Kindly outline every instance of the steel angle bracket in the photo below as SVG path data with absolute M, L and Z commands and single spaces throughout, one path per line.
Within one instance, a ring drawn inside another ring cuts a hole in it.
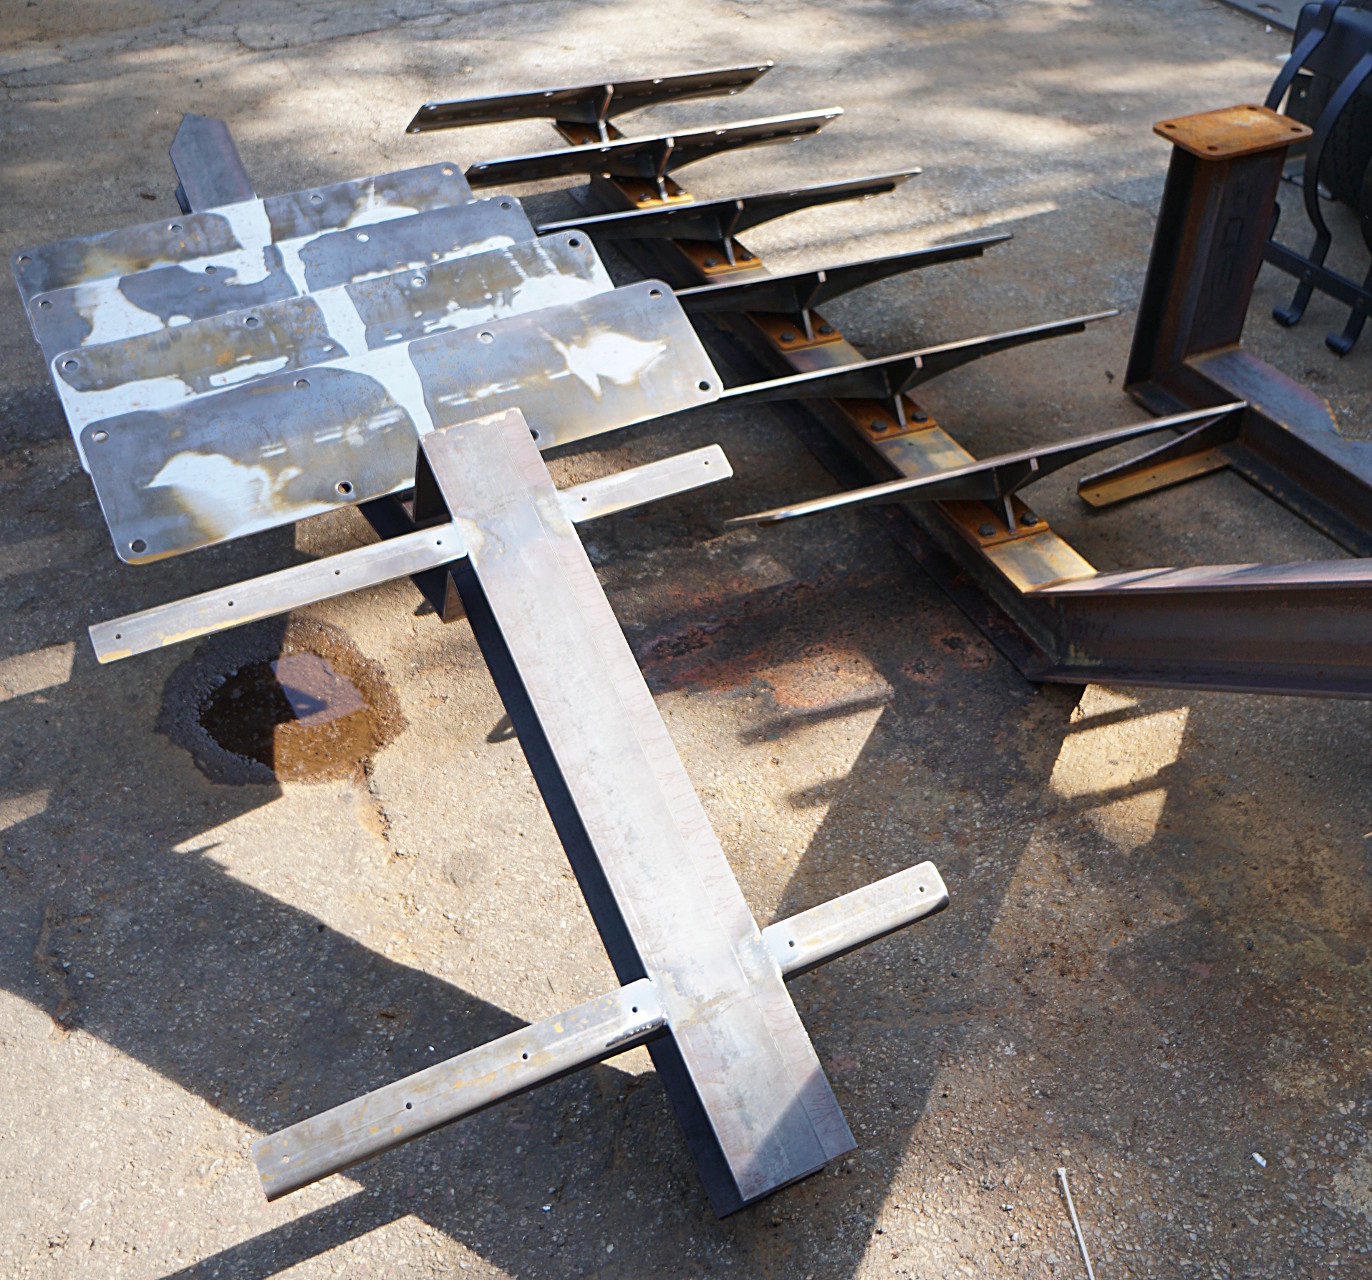
M 727 125 L 680 130 L 670 134 L 627 138 L 621 137 L 550 151 L 475 163 L 466 170 L 467 181 L 475 187 L 536 181 L 578 174 L 633 178 L 654 184 L 660 198 L 668 199 L 667 175 L 695 161 L 743 147 L 794 141 L 817 132 L 825 125 L 842 114 L 841 107 L 748 120 Z
M 607 123 L 611 118 L 662 103 L 717 96 L 732 96 L 750 87 L 775 64 L 769 61 L 760 64 L 623 81 L 494 96 L 431 102 L 420 107 L 407 127 L 408 133 L 543 117 L 562 122 L 595 126 L 604 140 L 608 140 Z
M 638 1044 L 647 1045 L 716 1213 L 731 1213 L 852 1150 L 853 1139 L 784 985 L 785 978 L 946 906 L 947 890 L 929 862 L 761 931 L 751 915 L 523 417 L 513 409 L 501 416 L 441 429 L 425 437 L 415 513 L 420 520 L 440 506 L 463 536 L 467 553 L 450 572 L 619 979 L 620 989 L 258 1141 L 253 1153 L 269 1199 L 282 1195 L 527 1089 Z

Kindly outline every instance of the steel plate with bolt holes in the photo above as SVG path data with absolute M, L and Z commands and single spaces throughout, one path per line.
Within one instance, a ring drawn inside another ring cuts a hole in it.
M 685 313 L 667 285 L 650 279 L 573 304 L 511 319 L 485 328 L 413 342 L 410 356 L 423 384 L 433 426 L 447 426 L 518 405 L 542 450 L 718 399 L 722 384 Z
M 458 164 L 439 163 L 267 198 L 256 199 L 16 251 L 10 258 L 18 289 L 26 305 L 39 294 L 172 265 L 306 237 L 471 201 L 473 196 Z
M 443 331 L 464 328 L 609 291 L 614 286 L 585 234 L 569 233 L 527 241 L 416 270 L 403 271 L 108 343 L 65 351 L 52 361 L 53 377 L 74 435 L 93 422 L 132 411 L 166 408 L 195 395 L 216 392 L 266 374 L 294 370 Z
M 534 238 L 533 228 L 514 197 L 500 196 L 325 232 L 106 278 L 33 297 L 27 309 L 36 336 L 48 359 L 78 346 L 101 344 L 235 310 L 257 307 L 306 293 L 405 269 L 421 269 L 440 262 Z
M 306 370 L 269 375 L 216 394 L 195 396 L 164 409 L 139 410 L 89 424 L 79 438 L 118 554 L 129 563 L 144 562 L 259 531 L 408 487 L 413 484 L 416 438 L 434 427 L 522 406 L 543 449 L 716 400 L 721 384 L 699 340 L 668 286 L 647 281 L 565 305 L 319 364 Z

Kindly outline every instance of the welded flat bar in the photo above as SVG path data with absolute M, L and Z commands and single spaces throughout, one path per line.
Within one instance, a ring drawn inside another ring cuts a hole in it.
M 128 563 L 147 561 L 252 533 L 407 488 L 413 483 L 416 438 L 434 427 L 519 404 L 529 410 L 542 449 L 706 403 L 718 397 L 719 381 L 693 329 L 667 285 L 649 280 L 577 302 L 326 362 L 301 371 L 263 376 L 246 385 L 188 399 L 168 408 L 127 413 L 86 426 L 79 437 L 117 551 Z
M 808 399 L 861 398 L 883 399 L 901 395 L 938 375 L 982 357 L 1041 340 L 1082 332 L 1087 324 L 1118 315 L 1116 309 L 1045 324 L 940 345 L 851 364 L 815 370 L 725 390 L 721 399 L 737 402 L 765 402 Z
M 52 362 L 53 377 L 74 435 L 93 421 L 127 412 L 169 407 L 193 395 L 211 393 L 267 373 L 284 372 L 452 329 L 460 329 L 609 291 L 614 287 L 586 235 L 573 232 L 539 238 L 339 286 L 245 310 L 233 311 L 121 340 L 60 353 Z
M 1125 442 L 1184 426 L 1226 417 L 1230 439 L 1239 433 L 1239 415 L 1246 406 L 1242 401 L 1205 410 L 1199 410 L 1117 428 L 1047 445 L 995 455 L 931 475 L 898 479 L 729 519 L 728 526 L 772 524 L 853 506 L 900 501 L 947 501 L 962 500 L 990 502 L 1009 496 L 1025 486 L 1083 458 Z
M 459 167 L 450 161 L 433 164 L 182 215 L 15 251 L 10 260 L 19 291 L 26 305 L 39 294 L 165 266 L 246 250 L 351 226 L 358 226 L 470 201 L 473 195 Z
M 309 292 L 403 269 L 420 270 L 435 263 L 533 238 L 534 233 L 517 200 L 507 196 L 449 206 L 353 228 L 327 230 L 309 236 L 107 278 L 34 297 L 27 308 L 35 334 L 48 358 L 82 345 L 107 342 L 230 311 L 251 308 Z
M 549 118 L 567 122 L 595 125 L 620 115 L 662 103 L 715 96 L 732 96 L 748 88 L 775 65 L 769 61 L 759 64 L 663 76 L 482 97 L 431 102 L 421 106 L 407 127 L 408 133 L 534 118 Z
M 221 631 L 389 581 L 444 566 L 466 553 L 459 531 L 448 521 L 394 537 L 90 626 L 89 633 L 98 662 L 110 662 Z M 578 523 L 627 510 L 731 477 L 732 469 L 720 447 L 712 445 L 559 490 L 559 498 L 569 519 Z
M 424 456 L 470 551 L 453 572 L 467 613 L 620 981 L 651 978 L 663 1004 L 670 1034 L 648 1045 L 717 1214 L 728 1213 L 822 1166 L 854 1145 L 820 1065 L 588 559 L 559 502 L 521 414 L 511 410 L 501 419 L 461 424 L 424 438 Z
M 748 229 L 787 214 L 842 201 L 867 198 L 891 192 L 908 179 L 922 172 L 918 168 L 901 172 L 726 199 L 634 209 L 548 222 L 538 225 L 539 234 L 582 228 L 596 240 L 669 239 L 711 242 L 721 242 Z
M 219 119 L 188 113 L 183 116 L 169 149 L 170 158 L 178 179 L 177 199 L 183 213 L 253 200 L 256 196 L 226 123 Z
M 786 978 L 794 977 L 944 909 L 950 900 L 947 889 L 933 862 L 926 861 L 762 929 L 762 939 Z
M 1034 590 L 1027 599 L 1046 608 L 1055 630 L 1056 655 L 1032 675 L 1047 680 L 1117 679 L 1140 684 L 1324 696 L 1372 698 L 1372 560 L 1340 560 L 1288 565 L 1219 565 L 1103 573 Z
M 567 1011 L 518 1030 L 254 1142 L 252 1155 L 269 1201 L 507 1099 L 639 1045 L 662 1032 L 667 1016 L 651 980 L 641 979 Z
M 813 134 L 843 113 L 839 107 L 819 111 L 803 112 L 744 121 L 728 125 L 682 130 L 669 134 L 619 139 L 475 163 L 466 170 L 467 181 L 474 187 L 543 180 L 571 175 L 607 174 L 619 177 L 656 179 L 695 161 L 743 147 L 792 141 Z
M 981 257 L 987 247 L 1012 239 L 1009 232 L 955 243 L 783 275 L 755 277 L 677 290 L 677 295 L 688 314 L 736 313 L 744 311 L 794 313 L 817 307 L 852 290 L 897 275 L 935 265 Z

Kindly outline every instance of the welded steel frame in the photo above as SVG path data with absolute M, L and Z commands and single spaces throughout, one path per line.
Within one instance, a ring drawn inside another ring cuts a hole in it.
M 1146 589 L 1138 574 L 1099 572 L 1017 496 L 1009 502 L 930 501 L 884 508 L 890 529 L 916 560 L 1029 679 L 1065 683 L 1104 680 L 1172 687 L 1349 697 L 1372 697 L 1372 585 L 1362 565 L 1332 562 L 1301 566 L 1224 565 L 1155 570 Z M 1129 392 L 1155 413 L 1175 413 L 1245 400 L 1234 442 L 1172 467 L 1158 483 L 1133 481 L 1129 496 L 1228 465 L 1359 554 L 1372 546 L 1372 510 L 1356 445 L 1340 436 L 1327 405 L 1236 345 L 1268 230 L 1285 147 L 1308 131 L 1279 116 L 1256 168 L 1235 155 L 1194 165 L 1175 154 L 1134 339 Z M 772 406 L 840 481 L 850 484 L 927 475 L 976 461 L 922 406 L 908 400 L 908 421 L 898 424 L 862 401 L 809 399 Z M 701 317 L 700 332 L 712 356 L 746 380 L 838 368 L 864 359 L 837 330 L 822 342 L 783 343 L 756 312 Z M 645 273 L 663 278 L 679 290 L 767 275 L 761 260 L 741 245 L 655 238 L 617 241 L 618 249 Z M 591 215 L 664 206 L 653 183 L 601 174 L 575 193 Z M 564 119 L 554 127 L 575 148 L 597 139 L 588 126 Z M 675 183 L 668 194 L 674 204 L 690 197 Z M 1220 205 L 1231 215 L 1216 222 Z

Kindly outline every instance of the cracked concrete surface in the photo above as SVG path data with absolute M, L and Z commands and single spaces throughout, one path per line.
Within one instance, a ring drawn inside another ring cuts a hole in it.
M 216 786 L 155 726 L 190 649 L 98 669 L 83 633 L 89 622 L 360 541 L 351 513 L 136 570 L 118 564 L 13 290 L 0 290 L 0 1044 L 0 1273 L 17 1277 L 422 1275 L 1081 1276 L 1053 1168 L 1066 1165 L 1099 1276 L 1372 1275 L 1368 962 L 1372 710 L 1361 704 L 1028 685 L 864 515 L 720 534 L 723 517 L 833 487 L 808 454 L 763 412 L 718 409 L 571 451 L 554 465 L 562 484 L 717 440 L 731 456 L 734 482 L 583 529 L 593 558 L 757 918 L 763 923 L 930 856 L 954 898 L 949 912 L 793 983 L 794 996 L 861 1145 L 854 1157 L 722 1223 L 712 1218 L 646 1058 L 636 1050 L 268 1207 L 248 1159 L 254 1136 L 603 990 L 610 970 L 466 625 L 440 626 L 405 583 L 310 609 L 381 668 L 409 725 L 358 780 Z M 422 100 L 772 57 L 779 66 L 742 99 L 680 104 L 638 118 L 669 127 L 841 103 L 845 117 L 807 143 L 721 157 L 686 171 L 702 197 L 922 164 L 924 175 L 883 200 L 793 216 L 747 237 L 775 268 L 892 251 L 996 226 L 1017 236 L 982 260 L 871 287 L 828 311 L 871 354 L 1116 305 L 1124 315 L 1079 337 L 981 362 L 933 384 L 929 407 L 976 453 L 1136 419 L 1119 386 L 1166 159 L 1153 120 L 1263 95 L 1285 40 L 1235 11 L 1190 0 L 793 3 L 209 3 L 0 1 L 0 242 L 13 248 L 141 220 L 175 208 L 165 149 L 183 110 L 226 117 L 259 192 L 271 193 L 443 158 L 474 159 L 552 144 L 539 122 L 408 138 L 402 129 Z M 1241 482 L 1223 475 L 1102 515 L 1085 511 L 1064 474 L 1036 489 L 1035 507 L 1099 566 L 1325 557 L 1338 551 Z M 1341 363 L 1319 341 L 1343 317 L 1321 299 L 1293 332 L 1266 319 L 1287 285 L 1264 273 L 1246 338 L 1265 357 L 1326 393 L 1353 434 L 1371 422 L 1366 343 Z M 539 212 L 573 208 L 554 183 L 529 197 Z

